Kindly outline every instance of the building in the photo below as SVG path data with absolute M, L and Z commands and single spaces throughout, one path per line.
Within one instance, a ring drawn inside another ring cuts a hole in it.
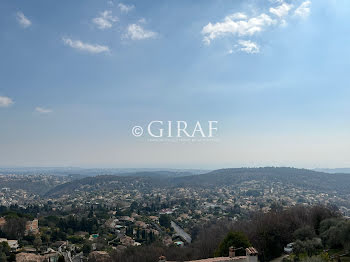
M 16 240 L 7 240 L 8 245 L 10 246 L 11 250 L 17 250 L 19 247 L 18 241 Z
M 91 253 L 90 252 L 89 259 L 89 260 L 93 261 L 102 262 L 107 262 L 111 260 L 111 258 L 107 252 L 103 251 L 95 251 Z
M 16 251 L 19 247 L 18 241 L 16 240 L 8 240 L 4 238 L 0 238 L 0 243 L 4 242 L 8 242 L 6 243 L 8 244 L 12 251 Z
M 58 252 L 51 250 L 50 251 L 43 255 L 40 255 L 32 253 L 22 252 L 17 254 L 16 257 L 16 261 L 19 262 L 57 262 L 59 258 L 60 254 Z
M 168 215 L 173 214 L 174 211 L 172 209 L 168 208 L 167 209 L 163 209 L 159 211 L 159 214 L 162 215 Z
M 44 262 L 58 262 L 58 260 L 60 256 L 59 252 L 57 252 L 51 249 L 50 250 L 49 248 L 47 252 L 45 252 L 44 257 Z
M 126 222 L 134 222 L 135 219 L 131 217 L 127 216 L 123 216 L 119 218 L 119 221 Z
M 248 247 L 250 248 L 246 248 L 246 256 L 247 262 L 258 262 L 258 251 L 253 247 Z
M 39 234 L 39 232 L 38 219 L 34 219 L 33 221 L 28 221 L 26 222 L 25 235 L 35 235 Z
M 135 241 L 130 237 L 128 236 L 124 236 L 120 238 L 120 241 L 122 245 L 127 246 L 134 246 Z
M 45 258 L 39 255 L 28 253 L 20 253 L 16 255 L 16 261 L 19 262 L 44 262 Z

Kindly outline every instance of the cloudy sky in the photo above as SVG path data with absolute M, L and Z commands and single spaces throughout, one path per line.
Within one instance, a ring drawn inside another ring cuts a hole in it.
M 79 0 L 74 1 L 32 0 L 1 0 L 0 8 L 0 166 L 155 167 L 208 168 L 248 166 L 350 167 L 350 102 L 349 76 L 350 52 L 350 2 L 346 0 L 194 0 L 137 1 Z M 153 120 L 218 121 L 218 141 L 186 142 L 151 142 L 131 135 L 133 125 L 143 125 Z

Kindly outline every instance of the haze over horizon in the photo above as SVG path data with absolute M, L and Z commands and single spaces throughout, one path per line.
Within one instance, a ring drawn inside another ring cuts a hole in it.
M 127 173 L 150 172 L 160 172 L 164 171 L 175 172 L 186 172 L 194 174 L 202 174 L 218 170 L 233 169 L 249 169 L 272 168 L 281 168 L 302 169 L 319 172 L 330 173 L 330 174 L 337 173 L 350 173 L 350 168 L 311 168 L 303 167 L 281 166 L 234 166 L 218 167 L 196 168 L 176 166 L 172 167 L 114 167 L 92 166 L 81 167 L 75 166 L 0 166 L 0 172 L 7 172 L 11 171 L 18 172 L 55 172 L 53 171 L 62 172 L 84 172 L 93 170 L 98 171 L 113 172 L 117 174 Z

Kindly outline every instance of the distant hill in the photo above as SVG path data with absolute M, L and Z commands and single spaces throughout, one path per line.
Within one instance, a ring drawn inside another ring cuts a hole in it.
M 318 169 L 314 169 L 314 171 L 329 173 L 345 173 L 350 174 L 350 168 L 336 168 L 332 169 L 326 168 L 320 168 Z
M 160 186 L 164 183 L 166 178 L 162 178 L 158 176 L 147 173 L 140 173 L 140 177 L 135 174 L 128 176 L 120 176 L 106 175 L 91 177 L 87 177 L 82 179 L 76 180 L 63 184 L 57 186 L 48 191 L 45 195 L 47 197 L 51 197 L 60 196 L 66 194 L 71 194 L 76 191 L 88 192 L 95 191 L 114 190 L 124 188 L 132 188 L 141 191 L 147 190 L 155 186 Z
M 196 176 L 184 177 L 175 179 L 177 186 L 196 186 L 207 187 L 240 184 L 242 182 L 251 180 L 273 182 L 280 182 L 298 187 L 330 192 L 333 191 L 338 191 L 342 193 L 349 193 L 350 183 L 350 174 L 332 174 L 304 169 L 300 169 L 284 167 L 264 167 L 262 168 L 238 168 L 217 170 L 204 174 Z
M 350 174 L 332 174 L 304 169 L 300 169 L 283 167 L 265 167 L 263 168 L 242 168 L 222 169 L 213 171 L 203 174 L 194 175 L 187 173 L 182 173 L 176 174 L 163 171 L 159 172 L 140 172 L 129 174 L 126 176 L 111 176 L 111 175 L 92 177 L 76 180 L 58 186 L 50 190 L 46 195 L 49 196 L 57 196 L 71 193 L 75 191 L 94 190 L 104 190 L 117 189 L 121 187 L 131 187 L 140 190 L 148 190 L 154 187 L 197 187 L 210 188 L 221 187 L 227 185 L 239 185 L 244 182 L 254 180 L 259 181 L 263 181 L 268 183 L 279 182 L 300 188 L 311 189 L 323 192 L 332 192 L 336 191 L 343 194 L 349 194 L 350 182 Z
M 145 172 L 126 173 L 114 175 L 103 175 L 81 178 L 83 179 L 77 179 L 64 184 L 59 185 L 56 187 L 48 191 L 45 195 L 48 196 L 57 196 L 71 193 L 78 190 L 82 191 L 87 190 L 106 190 L 117 189 L 121 187 L 125 187 L 134 188 L 140 190 L 147 188 L 151 188 L 155 186 L 165 186 L 173 179 L 178 177 L 195 176 L 192 172 L 178 171 L 143 171 Z
M 29 175 L 36 175 L 41 174 L 45 175 L 66 176 L 76 177 L 81 178 L 90 176 L 111 175 L 115 175 L 124 176 L 133 175 L 137 173 L 144 173 L 148 176 L 154 174 L 169 176 L 177 176 L 192 175 L 201 174 L 209 172 L 208 170 L 194 169 L 177 169 L 155 168 L 90 168 L 68 167 L 0 167 L 0 174 L 6 174 Z
M 159 181 L 165 179 L 187 176 L 203 173 L 205 171 L 197 170 L 175 170 L 171 171 L 167 170 L 152 171 L 132 172 L 131 171 L 140 169 L 91 169 L 67 168 L 0 168 L 0 175 L 4 175 L 0 180 L 0 190 L 3 188 L 8 188 L 13 190 L 22 189 L 30 193 L 41 195 L 59 195 L 73 192 L 74 190 L 82 191 L 88 188 L 94 190 L 99 190 L 115 188 L 121 185 L 129 188 L 133 181 L 139 181 L 148 182 L 148 187 L 158 185 Z M 117 173 L 123 170 L 126 173 Z M 142 185 L 138 184 L 138 189 Z M 143 179 L 134 179 L 139 177 Z
M 3 188 L 8 188 L 12 190 L 24 190 L 29 193 L 33 194 L 42 195 L 52 188 L 54 188 L 59 185 L 71 180 L 71 179 L 67 178 L 51 176 L 39 175 L 41 176 L 28 176 L 25 175 L 21 176 L 15 176 L 17 177 L 12 176 L 0 177 L 0 190 L 5 189 Z
M 140 177 L 144 177 L 163 178 L 171 178 L 180 177 L 191 176 L 195 176 L 199 174 L 206 173 L 206 172 L 199 173 L 196 171 L 191 170 L 189 171 L 180 171 L 176 170 L 178 171 L 145 171 L 141 172 L 129 173 L 118 174 L 118 176 L 125 176 Z

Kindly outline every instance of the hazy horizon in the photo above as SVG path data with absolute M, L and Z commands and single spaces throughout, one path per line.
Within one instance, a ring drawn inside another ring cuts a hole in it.
M 221 166 L 208 168 L 194 167 L 183 167 L 179 166 L 169 167 L 156 166 L 150 167 L 134 167 L 100 166 L 0 166 L 0 171 L 3 170 L 10 169 L 28 171 L 37 169 L 50 170 L 58 169 L 59 170 L 63 169 L 69 170 L 80 171 L 97 169 L 100 170 L 115 170 L 133 172 L 137 172 L 150 171 L 148 172 L 157 171 L 181 171 L 186 172 L 197 171 L 208 172 L 216 170 L 225 169 L 239 169 L 244 168 L 248 169 L 271 168 L 288 168 L 303 169 L 322 172 L 336 173 L 337 172 L 350 172 L 350 168 L 346 167 L 325 168 L 321 167 L 314 168 L 312 167 L 305 167 L 283 166 Z

